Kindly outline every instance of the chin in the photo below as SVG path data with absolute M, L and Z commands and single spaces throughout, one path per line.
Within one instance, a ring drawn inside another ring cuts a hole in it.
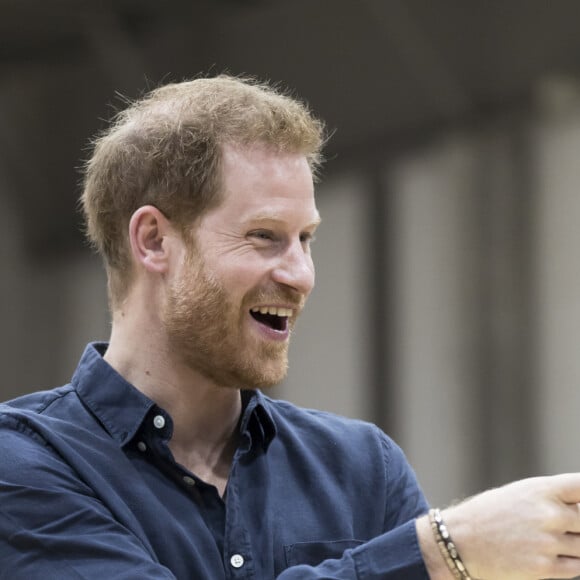
M 245 384 L 251 389 L 266 389 L 274 387 L 283 381 L 287 374 L 288 368 L 288 362 L 286 358 L 285 359 L 274 364 L 270 360 L 270 364 L 266 363 L 259 367 L 254 367 L 247 374 Z
M 191 361 L 191 367 L 211 380 L 218 386 L 226 388 L 251 390 L 260 389 L 268 389 L 277 385 L 286 377 L 288 368 L 287 356 L 280 359 L 275 361 L 270 358 L 266 360 L 260 359 L 251 362 L 238 360 L 236 364 L 227 365 L 223 364 L 219 367 L 204 364 L 200 365 L 199 360 Z
M 259 376 L 255 376 L 252 381 L 248 384 L 248 388 L 253 389 L 268 389 L 273 387 L 281 383 L 288 373 L 285 370 L 284 372 L 268 373 L 263 373 Z

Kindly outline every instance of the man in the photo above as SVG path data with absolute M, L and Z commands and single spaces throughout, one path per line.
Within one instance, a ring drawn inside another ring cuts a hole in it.
M 165 86 L 128 108 L 97 142 L 87 167 L 83 200 L 89 236 L 103 256 L 108 278 L 113 327 L 109 344 L 89 344 L 69 385 L 20 398 L 0 406 L 0 579 L 193 579 L 248 578 L 272 580 L 461 578 L 526 579 L 580 575 L 579 474 L 527 480 L 483 494 L 443 512 L 426 515 L 428 506 L 402 451 L 375 426 L 271 400 L 260 391 L 280 381 L 286 373 L 289 335 L 315 282 L 310 243 L 320 219 L 312 190 L 323 141 L 323 127 L 302 104 L 263 85 L 226 76 Z

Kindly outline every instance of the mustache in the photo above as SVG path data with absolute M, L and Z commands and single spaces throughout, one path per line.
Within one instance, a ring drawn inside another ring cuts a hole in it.
M 247 298 L 247 302 L 252 304 L 261 303 L 271 304 L 280 303 L 293 308 L 299 311 L 303 308 L 307 298 L 301 293 L 288 287 L 280 286 L 267 289 L 260 289 L 250 294 Z

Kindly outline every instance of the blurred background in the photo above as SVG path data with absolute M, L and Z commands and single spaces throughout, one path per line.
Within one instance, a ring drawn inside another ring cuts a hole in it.
M 77 203 L 81 164 L 88 154 L 88 141 L 122 103 L 118 94 L 133 98 L 162 83 L 227 71 L 278 81 L 303 98 L 333 131 L 317 199 L 323 220 L 314 249 L 318 285 L 296 330 L 288 379 L 273 394 L 298 403 L 376 422 L 403 446 L 432 503 L 445 503 L 486 487 L 529 475 L 580 470 L 580 256 L 580 3 L 576 1 L 512 0 L 165 0 L 0 0 L 0 399 L 67 382 L 87 341 L 108 338 L 109 326 L 103 268 L 83 240 Z

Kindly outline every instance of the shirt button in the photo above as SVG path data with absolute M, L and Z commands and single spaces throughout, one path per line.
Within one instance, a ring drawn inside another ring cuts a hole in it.
M 158 429 L 162 429 L 165 425 L 165 419 L 162 415 L 158 415 L 154 417 L 153 422 L 154 426 Z
M 244 564 L 244 559 L 242 555 L 238 554 L 231 555 L 230 562 L 233 568 L 241 568 Z
M 189 486 L 194 486 L 196 482 L 195 481 L 192 477 L 186 475 L 182 478 L 184 483 Z
M 144 452 L 147 450 L 147 446 L 144 441 L 140 441 L 137 443 L 137 447 L 139 451 Z

